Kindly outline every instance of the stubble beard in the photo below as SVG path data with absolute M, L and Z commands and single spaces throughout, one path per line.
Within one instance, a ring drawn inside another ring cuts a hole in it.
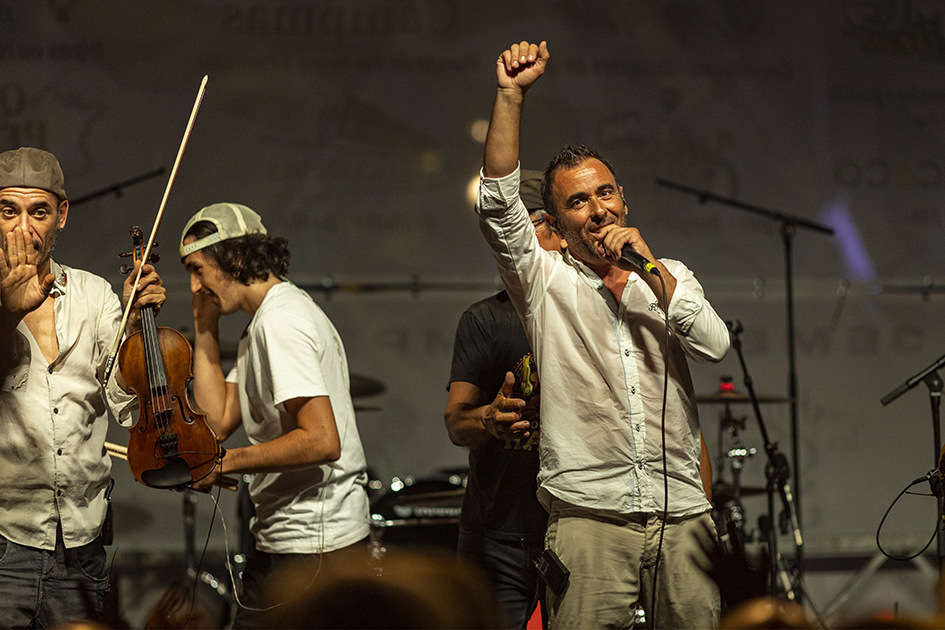
M 49 236 L 44 243 L 33 241 L 34 249 L 38 252 L 37 263 L 36 265 L 37 269 L 41 268 L 47 264 L 51 259 L 51 255 L 55 248 L 57 238 L 60 228 L 57 227 Z
M 597 241 L 583 231 L 583 225 L 580 229 L 575 229 L 568 225 L 561 225 L 561 232 L 568 245 L 568 249 L 574 257 L 586 264 L 613 264 L 613 262 L 601 254 L 598 250 L 597 245 Z M 614 224 L 621 227 L 625 225 L 626 213 L 625 209 L 621 216 L 617 218 Z

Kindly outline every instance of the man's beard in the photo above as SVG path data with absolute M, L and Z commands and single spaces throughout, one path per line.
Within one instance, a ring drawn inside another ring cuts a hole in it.
M 45 243 L 41 243 L 34 241 L 33 245 L 38 254 L 36 267 L 39 268 L 45 265 L 50 259 L 56 244 L 59 228 L 57 228 L 50 234 Z
M 581 230 L 574 230 L 568 227 L 562 227 L 562 234 L 568 245 L 568 249 L 572 256 L 585 263 L 597 263 L 603 260 L 598 252 L 594 243 L 589 243 Z
M 607 258 L 600 253 L 597 246 L 597 240 L 590 236 L 585 234 L 583 226 L 575 230 L 569 226 L 562 225 L 561 232 L 568 245 L 568 249 L 572 255 L 579 260 L 587 264 L 597 264 L 602 263 L 613 264 L 613 261 Z M 625 221 L 625 215 L 617 219 L 614 224 L 623 228 Z

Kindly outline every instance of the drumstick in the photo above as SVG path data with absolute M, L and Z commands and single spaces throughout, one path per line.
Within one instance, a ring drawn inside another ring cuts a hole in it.
M 127 461 L 127 447 L 117 444 L 112 443 L 105 441 L 105 450 L 111 455 Z M 230 477 L 222 476 L 213 484 L 228 490 L 234 491 L 238 491 L 238 480 Z

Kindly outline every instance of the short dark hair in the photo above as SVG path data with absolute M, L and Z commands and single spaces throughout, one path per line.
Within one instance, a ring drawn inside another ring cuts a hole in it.
M 291 255 L 287 239 L 257 233 L 247 235 L 218 242 L 199 250 L 205 253 L 217 267 L 244 285 L 248 285 L 255 281 L 265 281 L 271 273 L 280 278 L 284 277 L 288 270 Z M 188 230 L 185 237 L 192 236 L 200 239 L 218 231 L 217 227 L 209 221 L 198 221 Z
M 544 208 L 557 219 L 558 211 L 553 202 L 553 180 L 559 171 L 574 168 L 591 159 L 597 159 L 607 167 L 616 180 L 616 176 L 613 166 L 595 150 L 582 145 L 565 145 L 551 161 L 545 170 L 542 181 L 541 190 Z

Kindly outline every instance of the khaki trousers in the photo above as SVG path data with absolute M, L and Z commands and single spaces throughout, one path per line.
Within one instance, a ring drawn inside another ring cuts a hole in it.
M 618 515 L 575 506 L 553 498 L 545 547 L 552 549 L 570 571 L 569 587 L 561 598 L 549 592 L 550 628 L 632 628 L 635 620 L 635 607 L 640 602 L 650 625 L 655 618 L 655 628 L 711 628 L 718 625 L 720 604 L 717 586 L 695 564 L 689 554 L 700 555 L 694 532 L 700 530 L 699 522 L 704 522 L 714 532 L 714 525 L 708 513 L 690 517 L 667 519 L 658 571 L 655 615 L 652 609 L 652 596 L 661 517 L 653 514 Z

